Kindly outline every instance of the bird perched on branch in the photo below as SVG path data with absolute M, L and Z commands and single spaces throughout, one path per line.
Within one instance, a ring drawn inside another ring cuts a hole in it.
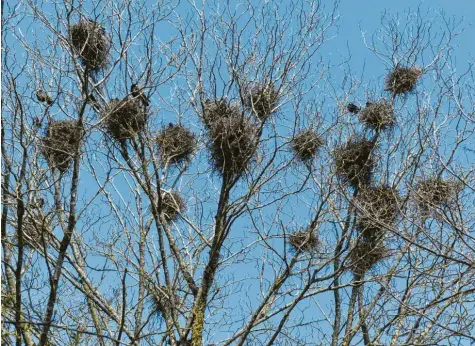
M 40 128 L 42 125 L 42 123 L 39 117 L 33 117 L 33 126 L 36 128 Z
M 53 99 L 45 92 L 41 90 L 37 90 L 36 94 L 37 100 L 43 103 L 47 103 L 48 105 L 52 105 L 53 103 Z
M 372 105 L 374 103 L 372 102 L 368 102 L 370 101 L 366 102 L 366 107 L 368 107 Z
M 174 127 L 173 123 L 170 122 L 168 125 L 169 128 L 173 128 Z
M 148 107 L 150 102 L 149 102 L 148 98 L 144 95 L 143 89 L 139 88 L 138 84 L 137 83 L 133 83 L 131 86 L 130 90 L 131 94 L 134 98 L 139 98 L 145 107 Z
M 347 106 L 347 110 L 351 113 L 356 114 L 360 111 L 360 107 L 359 107 L 353 103 L 349 103 Z

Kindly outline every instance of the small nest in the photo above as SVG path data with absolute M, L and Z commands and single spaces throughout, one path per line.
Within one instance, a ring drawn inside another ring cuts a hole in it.
M 213 167 L 224 176 L 229 178 L 240 174 L 244 172 L 255 153 L 258 145 L 258 138 L 256 125 L 242 117 L 231 117 L 227 118 L 222 118 L 213 122 L 210 128 L 209 134 L 211 141 L 210 148 Z
M 337 176 L 344 181 L 355 187 L 362 185 L 367 185 L 370 183 L 372 175 L 372 170 L 374 166 L 374 161 L 371 154 L 375 146 L 375 143 L 364 138 L 352 138 L 344 145 L 335 149 L 334 156 Z
M 68 169 L 76 151 L 77 151 L 80 145 L 81 139 L 84 133 L 82 129 L 78 124 L 77 121 L 71 120 L 61 120 L 49 122 L 46 134 L 41 140 L 41 146 L 40 150 L 51 168 L 57 168 L 60 172 L 64 172 Z
M 189 161 L 191 156 L 196 149 L 196 142 L 194 134 L 191 131 L 180 125 L 174 125 L 170 123 L 166 128 L 162 129 L 156 140 L 159 146 L 161 157 L 163 161 L 173 164 L 178 164 Z
M 324 139 L 312 130 L 311 129 L 307 129 L 300 132 L 296 135 L 292 141 L 292 147 L 295 153 L 299 159 L 303 162 L 310 162 L 316 155 L 319 148 L 324 145 Z
M 416 199 L 419 206 L 422 211 L 427 214 L 429 210 L 435 207 L 450 207 L 456 199 L 457 196 L 460 191 L 460 186 L 456 182 L 435 177 L 433 177 L 419 182 L 416 187 Z
M 383 100 L 378 103 L 368 103 L 366 107 L 360 112 L 358 117 L 360 121 L 369 127 L 376 130 L 384 130 L 393 126 L 395 122 L 393 107 L 391 104 Z
M 389 91 L 395 94 L 409 93 L 415 89 L 417 82 L 421 75 L 423 71 L 419 68 L 413 67 L 412 68 L 406 67 L 397 67 L 386 77 L 385 86 L 385 90 Z
M 364 211 L 358 216 L 358 227 L 362 236 L 368 240 L 372 240 L 381 239 L 385 232 L 384 225 L 390 225 L 395 221 L 399 213 L 399 196 L 396 190 L 383 186 L 377 187 L 369 187 L 364 189 L 358 194 L 357 199 L 359 204 Z
M 28 216 L 23 219 L 23 237 L 24 245 L 30 248 L 35 249 L 43 249 L 44 245 L 48 246 L 52 242 L 53 238 L 52 233 L 48 230 L 49 224 L 46 219 L 42 219 L 41 217 L 35 218 Z
M 175 191 L 169 192 L 163 191 L 161 197 L 161 203 L 162 201 L 161 208 L 162 212 L 167 223 L 168 222 L 177 221 L 181 212 L 185 209 L 186 205 L 184 200 L 179 193 Z
M 388 256 L 388 251 L 382 242 L 378 241 L 377 242 L 360 239 L 356 243 L 349 255 L 350 263 L 350 269 L 356 274 L 362 275 L 382 260 Z
M 212 124 L 216 121 L 223 119 L 232 118 L 236 118 L 240 116 L 240 111 L 238 105 L 231 104 L 224 99 L 220 99 L 213 101 L 207 99 L 204 103 L 204 112 L 202 115 L 202 119 L 205 125 L 210 128 Z
M 116 140 L 123 140 L 133 138 L 136 134 L 144 129 L 147 121 L 148 115 L 146 110 L 138 99 L 130 99 L 126 98 L 122 100 L 113 99 L 105 107 L 101 117 L 109 134 Z
M 108 56 L 111 45 L 110 37 L 107 36 L 105 30 L 101 24 L 90 20 L 81 20 L 80 22 L 73 25 L 69 28 L 69 33 L 72 47 L 74 51 L 79 57 L 82 64 L 86 67 L 92 70 L 97 70 L 102 68 L 107 64 Z
M 278 90 L 275 87 L 273 83 L 265 83 L 261 84 L 257 83 L 252 83 L 244 88 L 244 105 L 254 113 L 261 121 L 265 121 L 275 110 L 278 105 L 280 97 Z
M 319 245 L 319 241 L 317 235 L 315 231 L 305 230 L 295 232 L 288 237 L 288 241 L 294 250 L 297 251 L 311 252 L 315 250 Z
M 152 308 L 155 313 L 165 315 L 169 314 L 170 309 L 174 308 L 179 308 L 181 303 L 181 299 L 178 295 L 174 293 L 166 286 L 161 286 L 157 289 L 155 289 L 152 295 Z

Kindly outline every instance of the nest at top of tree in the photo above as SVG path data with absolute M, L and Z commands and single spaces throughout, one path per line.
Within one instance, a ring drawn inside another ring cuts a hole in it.
M 306 229 L 304 230 L 300 230 L 293 233 L 288 236 L 288 241 L 294 250 L 295 251 L 311 252 L 316 250 L 319 244 L 318 236 L 315 230 Z
M 392 92 L 394 94 L 399 94 L 408 93 L 414 90 L 416 86 L 418 80 L 422 74 L 422 69 L 415 67 L 406 67 L 398 66 L 386 77 L 385 86 L 385 90 Z
M 259 140 L 259 125 L 242 116 L 234 116 L 225 118 L 223 117 L 211 123 L 209 131 L 210 142 L 209 147 L 211 155 L 211 161 L 214 169 L 225 177 L 229 178 L 233 178 L 239 175 L 245 171 L 256 152 Z
M 221 119 L 228 118 L 238 118 L 241 114 L 239 107 L 237 105 L 229 103 L 226 99 L 217 99 L 213 101 L 209 100 L 205 100 L 203 110 L 202 119 L 208 130 L 214 122 Z
M 374 187 L 366 187 L 359 192 L 357 196 L 357 201 L 361 209 L 358 218 L 358 227 L 363 237 L 369 239 L 379 239 L 385 234 L 385 227 L 389 226 L 394 223 L 400 211 L 399 206 L 400 199 L 397 190 L 386 186 L 376 186 Z
M 256 115 L 259 120 L 264 121 L 275 111 L 278 105 L 280 97 L 279 90 L 275 87 L 274 83 L 250 83 L 243 88 L 243 96 L 244 106 L 249 109 L 252 113 Z
M 178 164 L 189 161 L 191 156 L 196 149 L 196 142 L 195 135 L 191 131 L 180 125 L 174 125 L 170 123 L 167 127 L 163 128 L 156 139 L 159 146 L 160 154 L 163 161 L 173 164 Z
M 451 180 L 446 180 L 436 177 L 432 177 L 427 179 L 419 181 L 416 186 L 416 195 L 415 197 L 421 209 L 426 212 L 435 207 L 438 208 L 451 206 L 456 200 L 457 196 L 461 189 L 460 185 Z
M 48 125 L 45 136 L 41 138 L 41 145 L 40 150 L 42 154 L 46 159 L 51 168 L 57 168 L 60 172 L 64 172 L 68 169 L 76 151 L 79 149 L 84 132 L 81 126 L 74 120 L 57 120 L 55 121 L 51 121 Z
M 134 98 L 127 98 L 127 97 L 122 100 L 116 99 L 111 100 L 106 106 L 101 114 L 101 118 L 108 133 L 116 140 L 123 140 L 133 138 L 136 134 L 144 130 L 148 117 L 148 113 L 146 108 L 143 104 L 140 99 Z
M 351 139 L 341 146 L 334 149 L 334 158 L 337 176 L 344 182 L 348 183 L 354 187 L 358 187 L 362 185 L 367 185 L 371 182 L 372 172 L 374 165 L 373 151 L 375 148 L 375 142 L 368 140 L 365 138 L 356 137 Z
M 185 201 L 177 191 L 162 191 L 161 196 L 161 211 L 166 222 L 169 223 L 175 221 L 177 221 L 180 215 L 186 207 Z
M 299 160 L 305 163 L 312 161 L 315 157 L 319 148 L 323 146 L 325 142 L 323 138 L 317 134 L 314 130 L 310 129 L 306 129 L 301 131 L 293 138 L 292 143 L 292 148 Z
M 355 243 L 349 254 L 350 264 L 350 269 L 357 275 L 362 275 L 388 256 L 388 250 L 382 241 L 367 240 L 360 237 Z
M 70 26 L 69 31 L 70 38 L 74 53 L 78 55 L 83 65 L 91 70 L 98 70 L 102 68 L 107 64 L 111 43 L 111 39 L 106 33 L 104 27 L 100 24 L 91 20 L 86 19 Z
M 366 107 L 360 111 L 358 117 L 360 121 L 370 128 L 376 130 L 384 130 L 389 128 L 393 126 L 395 122 L 394 112 L 392 104 L 391 104 L 384 100 L 379 101 L 381 102 L 374 103 L 368 102 Z

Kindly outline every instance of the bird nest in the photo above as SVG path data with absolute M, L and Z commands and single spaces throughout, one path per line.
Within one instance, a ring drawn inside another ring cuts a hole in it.
M 397 94 L 408 93 L 414 90 L 416 86 L 418 80 L 422 74 L 422 69 L 415 67 L 397 67 L 386 77 L 385 86 L 385 90 L 392 92 L 393 94 Z
M 303 162 L 308 162 L 312 160 L 316 155 L 319 148 L 324 145 L 324 139 L 311 129 L 303 130 L 296 135 L 292 141 L 292 146 L 293 150 L 298 158 Z
M 126 98 L 122 100 L 113 99 L 105 107 L 101 117 L 108 132 L 115 140 L 123 140 L 133 138 L 136 134 L 144 129 L 147 121 L 148 115 L 146 109 L 140 101 L 139 99 L 132 99 Z
M 166 128 L 162 129 L 156 140 L 159 146 L 160 154 L 163 161 L 172 163 L 173 164 L 178 164 L 189 161 L 191 156 L 196 149 L 196 143 L 195 136 L 191 131 L 180 125 L 174 125 L 170 123 Z
M 377 187 L 368 187 L 361 190 L 358 195 L 357 198 L 358 203 L 362 210 L 358 217 L 358 227 L 362 236 L 367 239 L 381 239 L 385 232 L 385 226 L 394 223 L 399 213 L 399 196 L 396 190 L 385 186 L 379 186 Z
M 349 140 L 346 144 L 335 149 L 334 154 L 334 159 L 336 168 L 336 172 L 339 178 L 344 181 L 355 187 L 362 185 L 367 185 L 370 183 L 372 175 L 372 170 L 374 166 L 374 160 L 372 156 L 373 149 L 375 148 L 375 142 L 362 138 L 354 138 Z
M 22 227 L 23 235 L 23 239 L 24 245 L 30 248 L 35 249 L 43 249 L 45 245 L 47 247 L 51 243 L 53 239 L 53 235 L 49 229 L 49 222 L 46 218 L 27 216 L 23 220 Z
M 392 104 L 389 103 L 384 100 L 377 103 L 368 103 L 364 109 L 360 111 L 358 117 L 360 121 L 370 128 L 377 130 L 383 130 L 391 127 L 394 125 L 395 121 L 394 113 Z
M 152 310 L 156 313 L 164 315 L 167 315 L 172 308 L 179 308 L 181 303 L 181 298 L 176 294 L 172 290 L 166 286 L 161 286 L 158 288 L 153 290 L 152 297 Z
M 280 97 L 279 92 L 273 83 L 251 83 L 244 88 L 243 93 L 244 106 L 252 111 L 261 121 L 265 121 L 277 108 Z
M 460 186 L 456 182 L 449 180 L 445 180 L 441 178 L 433 177 L 418 182 L 416 186 L 416 200 L 421 210 L 426 213 L 431 209 L 435 207 L 447 207 L 452 205 L 460 191 Z
M 224 177 L 233 177 L 242 173 L 246 170 L 251 160 L 255 154 L 258 144 L 258 136 L 257 125 L 242 117 L 230 117 L 228 118 L 222 118 L 213 122 L 210 128 L 209 135 L 211 140 L 209 147 L 211 154 L 212 164 L 216 171 L 220 172 Z
M 216 121 L 227 118 L 235 118 L 240 116 L 240 111 L 238 106 L 234 104 L 230 104 L 227 100 L 223 99 L 218 99 L 213 101 L 207 99 L 204 103 L 204 111 L 202 115 L 202 119 L 205 125 L 210 128 L 212 124 Z
M 295 232 L 288 237 L 288 241 L 289 243 L 295 251 L 312 252 L 318 247 L 319 243 L 318 237 L 315 231 L 311 230 L 301 230 Z
M 370 241 L 360 238 L 355 244 L 351 250 L 349 255 L 350 263 L 350 269 L 356 274 L 362 275 L 373 267 L 382 260 L 388 256 L 388 251 L 383 242 L 379 241 Z
M 174 191 L 170 192 L 162 191 L 161 198 L 161 211 L 164 217 L 166 222 L 170 222 L 178 220 L 180 214 L 185 210 L 186 204 L 184 200 L 178 192 Z
M 86 67 L 92 70 L 97 70 L 102 68 L 107 64 L 109 51 L 111 46 L 111 39 L 107 35 L 102 25 L 96 22 L 89 20 L 81 20 L 80 22 L 70 26 L 69 30 L 70 40 L 74 53 L 78 55 L 82 64 Z
M 45 136 L 41 138 L 41 145 L 40 150 L 51 168 L 57 168 L 60 172 L 64 172 L 68 169 L 76 151 L 79 149 L 84 131 L 77 121 L 71 120 L 59 120 L 57 121 L 51 121 L 48 126 Z

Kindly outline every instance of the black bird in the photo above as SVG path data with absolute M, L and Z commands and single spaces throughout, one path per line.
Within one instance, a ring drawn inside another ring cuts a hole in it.
M 131 86 L 130 90 L 133 97 L 135 97 L 139 96 L 140 92 L 140 91 L 137 84 L 135 83 L 134 82 Z
M 372 105 L 374 103 L 372 102 L 368 102 L 370 101 L 366 102 L 366 107 L 368 107 Z
M 33 126 L 37 128 L 40 128 L 42 124 L 41 123 L 41 119 L 40 121 L 39 117 L 34 117 L 33 120 Z
M 36 94 L 37 100 L 43 103 L 48 103 L 46 104 L 51 105 L 53 104 L 53 100 L 52 99 L 48 94 L 41 90 L 37 90 Z
M 347 106 L 347 110 L 351 113 L 356 114 L 360 111 L 360 107 L 357 106 L 353 103 L 349 103 Z
M 173 128 L 174 127 L 173 123 L 170 122 L 168 126 L 169 128 Z
M 133 83 L 131 86 L 130 90 L 131 94 L 134 98 L 139 98 L 145 107 L 147 107 L 149 106 L 149 102 L 148 98 L 144 95 L 143 90 L 142 90 L 139 88 L 137 83 Z

